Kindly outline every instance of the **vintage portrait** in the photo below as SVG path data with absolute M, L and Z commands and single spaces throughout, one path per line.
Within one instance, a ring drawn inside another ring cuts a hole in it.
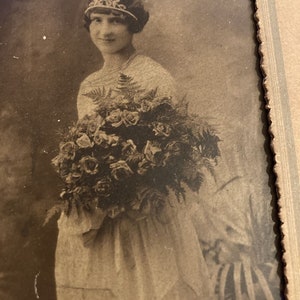
M 259 62 L 254 5 L 251 1 L 169 0 L 70 0 L 36 1 L 3 0 L 0 11 L 1 113 L 0 125 L 1 137 L 1 240 L 0 299 L 94 300 L 103 299 L 137 300 L 210 299 L 281 299 L 283 286 L 273 163 Z

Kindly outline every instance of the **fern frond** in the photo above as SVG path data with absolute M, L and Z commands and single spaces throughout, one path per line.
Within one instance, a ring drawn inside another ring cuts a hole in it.
M 205 129 L 202 133 L 200 139 L 200 143 L 202 155 L 205 157 L 213 159 L 219 157 L 220 155 L 220 151 L 218 145 L 219 141 L 220 143 L 220 138 L 208 129 Z
M 157 95 L 157 90 L 159 89 L 155 88 L 157 89 L 153 89 L 148 92 L 146 92 L 146 93 L 142 95 L 142 99 L 145 100 L 153 100 Z
M 121 73 L 119 77 L 118 83 L 116 88 L 115 91 L 116 92 L 127 99 L 132 99 L 137 96 L 136 95 L 140 94 L 146 90 L 142 89 L 141 90 L 141 86 L 137 84 L 137 82 L 133 80 L 133 78 L 122 73 Z
M 211 160 L 207 158 L 203 158 L 198 164 L 199 168 L 204 168 L 211 174 L 213 178 L 216 178 L 215 170 Z
M 84 96 L 88 97 L 88 98 L 92 99 L 95 104 L 98 105 L 103 102 L 105 101 L 112 100 L 112 91 L 111 89 L 107 89 L 104 87 L 100 88 L 97 88 L 89 92 L 84 94 Z

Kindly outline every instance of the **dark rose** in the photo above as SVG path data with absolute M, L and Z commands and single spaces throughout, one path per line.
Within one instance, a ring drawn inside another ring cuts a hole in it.
M 148 171 L 149 170 L 153 168 L 151 167 L 155 166 L 148 160 L 145 159 L 143 160 L 142 161 L 138 163 L 138 168 L 137 173 L 140 175 L 145 175 Z
M 120 95 L 121 96 L 119 96 L 115 99 L 118 106 L 118 107 L 125 108 L 128 106 L 128 103 L 129 105 L 131 101 L 125 97 Z
M 151 162 L 159 165 L 160 157 L 162 153 L 162 150 L 159 145 L 156 144 L 151 142 L 152 141 L 147 141 L 147 143 L 144 149 L 144 154 L 146 159 Z
M 122 113 L 120 109 L 115 109 L 117 110 L 113 110 L 106 118 L 106 121 L 112 125 L 114 127 L 120 127 L 123 123 L 122 117 Z
M 106 164 L 111 164 L 116 162 L 117 160 L 114 156 L 110 155 L 106 156 L 102 158 L 104 159 Z
M 79 195 L 87 192 L 88 188 L 85 186 L 79 186 L 75 188 L 74 187 L 73 193 Z
M 122 143 L 122 155 L 128 156 L 133 154 L 136 153 L 136 148 L 137 148 L 133 141 L 131 139 L 129 140 L 125 141 L 127 142 Z
M 88 133 L 92 135 L 93 135 L 99 126 L 97 122 L 95 121 L 90 121 L 88 125 Z
M 108 143 L 108 138 L 107 134 L 104 131 L 98 130 L 95 133 L 94 138 L 94 142 L 98 145 L 103 147 L 104 148 L 108 148 L 109 144 Z
M 110 134 L 109 136 L 108 134 L 108 144 L 112 147 L 114 147 L 118 145 L 119 143 L 119 138 L 118 136 L 114 134 Z
M 77 134 L 86 133 L 87 133 L 89 121 L 89 117 L 87 116 L 83 117 L 82 119 L 77 122 L 76 127 L 74 127 L 75 130 Z
M 155 122 L 154 124 L 153 122 L 153 130 L 156 136 L 160 136 L 169 137 L 171 133 L 171 127 L 170 125 L 159 122 Z
M 65 178 L 71 171 L 71 167 L 70 160 L 67 160 L 61 157 L 62 156 L 57 156 L 52 160 L 52 164 L 53 164 L 57 173 L 63 178 Z
M 76 148 L 77 148 L 74 142 L 67 142 L 65 143 L 60 145 L 60 153 L 62 157 L 66 159 L 73 160 L 75 158 L 76 152 Z
M 119 162 L 113 163 L 110 165 L 111 171 L 113 178 L 119 181 L 125 179 L 134 174 L 130 167 L 128 165 L 125 161 L 120 160 Z
M 95 192 L 101 196 L 105 197 L 109 197 L 111 193 L 112 189 L 112 183 L 110 178 L 108 177 L 107 177 L 98 181 L 94 187 Z
M 98 169 L 99 165 L 97 159 L 93 157 L 89 156 L 85 156 L 87 157 L 83 157 L 79 162 L 81 167 L 81 170 L 88 174 L 94 175 L 98 173 Z
M 76 140 L 77 145 L 81 148 L 89 148 L 93 147 L 93 144 L 87 134 L 82 134 L 81 137 Z
M 91 118 L 88 123 L 88 127 L 87 130 L 90 135 L 93 135 L 98 129 L 99 128 L 103 125 L 105 121 L 104 120 L 99 114 L 95 114 L 91 116 Z
M 81 172 L 71 172 L 73 173 L 69 173 L 65 178 L 65 182 L 68 184 L 76 183 L 81 178 L 82 174 Z
M 126 126 L 133 126 L 137 124 L 140 119 L 140 116 L 138 112 L 135 112 L 124 110 L 122 114 L 122 118 L 125 125 Z
M 180 142 L 173 141 L 173 142 L 168 143 L 165 148 L 165 155 L 164 162 L 166 163 L 171 160 L 177 160 L 182 154 L 182 144 L 178 143 Z
M 104 131 L 98 130 L 95 133 L 94 138 L 94 142 L 98 145 L 104 148 L 107 148 L 111 146 L 113 147 L 118 145 L 119 139 L 119 137 L 113 134 L 109 135 L 107 135 Z
M 63 200 L 68 200 L 72 197 L 72 193 L 69 192 L 65 190 L 61 190 L 63 191 L 60 193 L 60 198 Z
M 87 202 L 92 203 L 90 202 L 94 201 L 93 196 L 91 192 L 91 188 L 88 186 L 79 186 L 75 188 L 72 191 L 74 198 L 79 200 L 83 202 Z
M 62 161 L 63 161 L 63 157 L 60 155 L 58 155 L 52 159 L 51 162 L 51 163 L 55 169 L 56 172 L 59 172 L 59 168 Z
M 176 156 L 180 156 L 182 153 L 182 144 L 178 142 L 174 141 L 169 143 L 168 143 L 165 148 L 165 150 L 169 152 L 173 155 Z

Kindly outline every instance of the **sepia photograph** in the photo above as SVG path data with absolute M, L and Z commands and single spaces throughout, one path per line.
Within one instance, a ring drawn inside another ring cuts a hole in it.
M 155 300 L 191 299 L 275 300 L 283 299 L 284 282 L 282 272 L 280 237 L 273 157 L 260 61 L 254 1 L 218 0 L 61 0 L 43 1 L 0 0 L 0 126 L 1 136 L 0 157 L 1 225 L 0 298 L 10 300 L 44 299 L 51 300 Z

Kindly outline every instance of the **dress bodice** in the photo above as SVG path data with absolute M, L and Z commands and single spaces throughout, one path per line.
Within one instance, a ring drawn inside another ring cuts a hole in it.
M 92 113 L 95 107 L 93 102 L 86 94 L 96 89 L 104 87 L 106 90 L 110 88 L 113 89 L 116 87 L 120 73 L 130 76 L 141 88 L 148 91 L 156 89 L 159 96 L 171 96 L 175 102 L 176 95 L 175 82 L 171 75 L 161 65 L 150 58 L 136 53 L 128 62 L 124 64 L 121 70 L 114 70 L 109 73 L 105 73 L 101 70 L 93 73 L 86 78 L 81 84 L 78 96 L 77 102 L 78 118 L 81 119 L 84 115 Z

